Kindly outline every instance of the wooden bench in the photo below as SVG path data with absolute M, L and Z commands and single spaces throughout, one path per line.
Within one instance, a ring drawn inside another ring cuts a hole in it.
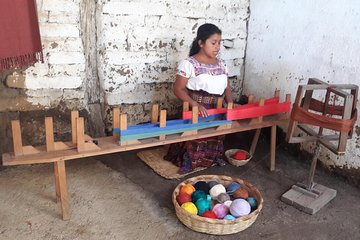
M 55 186 L 56 192 L 56 200 L 61 203 L 62 219 L 66 220 L 70 219 L 69 202 L 66 177 L 65 161 L 78 159 L 88 157 L 114 153 L 170 144 L 173 143 L 241 132 L 251 130 L 256 130 L 250 149 L 250 155 L 254 154 L 259 137 L 261 129 L 267 127 L 271 127 L 270 153 L 270 169 L 272 172 L 275 168 L 276 127 L 288 123 L 288 113 L 275 114 L 268 116 L 263 116 L 251 119 L 245 119 L 233 121 L 225 126 L 207 128 L 189 132 L 172 134 L 164 136 L 141 139 L 134 141 L 120 142 L 117 136 L 102 137 L 94 139 L 84 134 L 84 119 L 78 115 L 78 111 L 71 112 L 72 142 L 54 142 L 53 121 L 51 117 L 45 117 L 46 145 L 35 147 L 22 145 L 20 121 L 16 119 L 12 121 L 13 142 L 14 152 L 3 154 L 3 165 L 8 166 L 15 165 L 45 163 L 54 163 Z M 120 115 L 120 109 L 113 109 L 113 128 L 120 127 L 120 129 L 126 129 L 127 125 L 126 118 Z M 158 119 L 158 105 L 153 105 L 151 122 L 156 122 Z M 160 128 L 164 121 L 164 117 L 160 117 Z M 286 102 L 290 102 L 290 95 L 286 95 Z M 279 97 L 279 91 L 275 91 L 275 96 Z M 258 106 L 264 106 L 263 99 Z M 197 119 L 197 114 L 193 114 L 193 118 Z M 253 97 L 249 97 L 249 101 L 252 102 Z M 164 116 L 164 111 L 160 115 Z

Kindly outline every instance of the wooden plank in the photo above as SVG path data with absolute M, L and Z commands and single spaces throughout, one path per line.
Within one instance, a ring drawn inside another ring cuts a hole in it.
M 71 128 L 72 138 L 72 142 L 75 146 L 77 142 L 77 128 L 76 130 L 77 123 L 77 119 L 79 116 L 79 112 L 77 111 L 72 111 L 71 114 Z
M 62 214 L 63 220 L 69 220 L 70 218 L 70 214 L 68 196 L 68 192 L 65 167 L 65 163 L 64 161 L 61 161 L 54 163 L 57 164 L 57 171 L 58 179 L 61 205 Z
M 20 121 L 18 120 L 13 120 L 11 121 L 12 129 L 13 147 L 15 156 L 18 156 L 23 155 L 23 149 L 21 133 L 20 125 Z
M 154 104 L 152 105 L 151 118 L 151 123 L 156 123 L 158 122 L 159 114 L 159 106 L 158 104 Z
M 161 110 L 160 115 L 160 123 L 159 127 L 161 128 L 165 128 L 166 126 L 166 110 Z M 159 140 L 165 140 L 166 136 L 167 135 L 160 135 L 159 138 Z
M 216 136 L 251 130 L 278 125 L 286 124 L 289 121 L 283 116 L 278 115 L 274 116 L 264 117 L 264 121 L 258 124 L 250 125 L 248 120 L 243 120 L 233 123 L 231 128 L 218 131 L 214 128 L 210 128 L 198 130 L 198 134 L 194 135 L 181 137 L 181 134 L 168 135 L 165 141 L 161 141 L 157 138 L 150 138 L 142 140 L 137 145 L 125 146 L 120 146 L 116 143 L 114 143 L 112 136 L 108 137 L 97 138 L 100 150 L 81 153 L 78 153 L 76 149 L 69 149 L 60 151 L 46 152 L 44 147 L 38 147 L 40 153 L 32 155 L 15 156 L 13 153 L 3 153 L 3 165 L 15 165 L 28 164 L 45 163 L 68 160 L 79 159 L 86 157 L 88 157 L 127 151 L 152 147 L 179 142 Z
M 45 117 L 45 125 L 46 143 L 46 148 L 48 152 L 50 151 L 54 151 L 55 149 L 54 137 L 53 124 L 53 118 L 51 117 Z

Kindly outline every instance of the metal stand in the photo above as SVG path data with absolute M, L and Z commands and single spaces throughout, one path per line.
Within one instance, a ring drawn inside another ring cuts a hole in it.
M 308 181 L 306 184 L 302 183 L 298 183 L 292 186 L 292 188 L 281 196 L 281 200 L 286 203 L 295 207 L 309 214 L 314 214 L 318 211 L 325 205 L 333 199 L 336 195 L 336 190 L 328 188 L 322 185 L 313 182 L 316 168 L 317 160 L 319 156 L 321 148 L 319 141 L 316 141 L 316 146 L 312 160 Z

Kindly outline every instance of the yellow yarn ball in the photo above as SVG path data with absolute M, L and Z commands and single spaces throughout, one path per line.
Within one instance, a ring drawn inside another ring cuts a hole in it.
M 183 203 L 181 206 L 181 208 L 182 208 L 188 212 L 192 214 L 193 214 L 197 215 L 198 211 L 198 210 L 195 204 L 191 202 L 185 202 L 187 203 Z

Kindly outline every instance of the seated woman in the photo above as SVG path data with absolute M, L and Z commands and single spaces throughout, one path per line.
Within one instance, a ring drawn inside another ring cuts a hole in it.
M 174 86 L 174 95 L 184 102 L 188 102 L 191 107 L 197 106 L 199 110 L 199 114 L 204 117 L 208 116 L 207 109 L 216 108 L 217 98 L 225 96 L 227 102 L 233 102 L 230 85 L 227 74 L 227 68 L 223 61 L 217 57 L 220 49 L 221 39 L 221 30 L 216 26 L 212 24 L 203 24 L 198 28 L 197 35 L 192 44 L 188 58 L 182 61 L 177 68 L 176 80 Z M 209 167 L 214 164 L 225 165 L 223 158 L 224 148 L 223 144 L 224 136 L 213 137 L 189 141 L 175 144 L 171 144 L 167 154 L 164 158 L 169 161 L 180 167 L 179 173 L 183 174 L 192 170 L 198 167 Z

